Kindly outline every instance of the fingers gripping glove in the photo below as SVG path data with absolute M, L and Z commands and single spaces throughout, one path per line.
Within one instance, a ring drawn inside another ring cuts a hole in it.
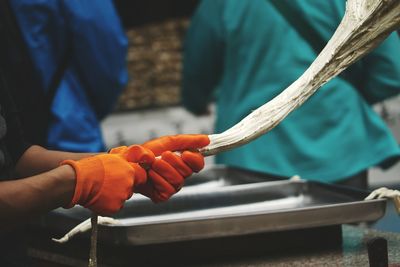
M 100 215 L 110 215 L 120 210 L 123 206 L 124 202 L 132 196 L 133 188 L 136 183 L 135 180 L 146 180 L 146 174 L 142 168 L 137 164 L 128 162 L 122 157 L 118 155 L 102 154 L 96 156 L 85 158 L 78 161 L 66 160 L 61 163 L 63 165 L 68 164 L 74 168 L 76 175 L 76 184 L 73 198 L 70 203 L 66 208 L 70 208 L 77 204 L 81 205 L 92 210 Z
M 204 158 L 199 152 L 193 152 L 209 144 L 209 139 L 207 135 L 176 135 L 174 136 L 166 136 L 155 139 L 145 143 L 141 146 L 153 152 L 156 157 L 161 156 L 161 157 L 155 159 L 148 171 L 148 179 L 146 183 L 135 187 L 135 192 L 138 192 L 149 197 L 155 202 L 167 201 L 171 196 L 180 190 L 184 183 L 184 179 L 191 175 L 194 172 L 199 172 L 204 166 Z M 174 151 L 182 152 L 181 155 L 177 155 Z

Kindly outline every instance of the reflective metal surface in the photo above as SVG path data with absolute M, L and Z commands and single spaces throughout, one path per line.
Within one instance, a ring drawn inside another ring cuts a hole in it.
M 229 236 L 234 236 L 257 233 L 299 229 L 376 220 L 383 216 L 385 211 L 385 200 L 363 201 L 369 193 L 354 189 L 312 182 L 283 180 L 273 181 L 262 174 L 216 166 L 190 178 L 187 185 L 168 202 L 160 204 L 154 204 L 146 198 L 138 195 L 129 200 L 126 204 L 124 209 L 115 216 L 123 224 L 119 226 L 101 226 L 99 238 L 104 241 L 116 244 L 125 244 L 138 245 Z M 79 206 L 70 210 L 58 209 L 42 220 L 41 225 L 62 231 L 66 231 L 91 215 L 88 211 Z

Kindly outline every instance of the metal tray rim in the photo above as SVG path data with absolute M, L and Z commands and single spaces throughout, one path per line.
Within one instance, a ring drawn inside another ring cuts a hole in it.
M 374 199 L 372 200 L 355 201 L 348 203 L 339 203 L 331 204 L 309 207 L 305 207 L 276 210 L 269 211 L 269 210 L 264 211 L 244 212 L 242 211 L 237 213 L 217 215 L 193 217 L 191 218 L 163 220 L 161 221 L 132 223 L 112 225 L 106 225 L 100 226 L 106 228 L 120 228 L 138 226 L 154 226 L 166 224 L 183 223 L 195 222 L 204 221 L 232 218 L 236 218 L 254 216 L 259 216 L 271 214 L 278 214 L 289 213 L 293 212 L 298 213 L 306 211 L 312 211 L 317 210 L 323 208 L 327 210 L 335 208 L 351 206 L 361 206 L 365 203 L 371 203 L 382 204 L 386 203 L 386 199 Z

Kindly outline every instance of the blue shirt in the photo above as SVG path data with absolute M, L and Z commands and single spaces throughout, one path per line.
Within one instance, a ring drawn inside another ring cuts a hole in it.
M 306 179 L 330 182 L 341 180 L 386 160 L 400 155 L 399 146 L 384 122 L 373 110 L 370 104 L 400 93 L 400 42 L 398 34 L 392 34 L 375 50 L 352 67 L 347 73 L 355 82 L 351 83 L 341 77 L 333 79 L 271 131 L 258 139 L 242 147 L 217 155 L 216 162 L 220 163 L 288 177 L 297 174 Z M 217 114 L 215 132 L 221 132 L 234 125 L 254 110 L 273 98 L 294 81 L 305 71 L 317 56 L 311 45 L 294 29 L 269 1 L 263 0 L 244 1 L 240 0 L 203 0 L 199 6 L 192 20 L 186 39 L 184 60 L 182 100 L 184 105 L 190 110 L 196 113 L 202 112 L 210 101 L 216 98 Z M 344 14 L 345 0 L 314 1 L 310 0 L 289 0 L 288 3 L 297 9 L 298 15 L 306 19 L 324 40 L 329 41 Z
M 128 78 L 126 67 L 127 40 L 112 2 L 108 0 L 99 1 L 61 0 L 12 0 L 11 3 L 34 65 L 36 74 L 44 91 L 49 90 L 50 84 L 57 70 L 66 58 L 66 54 L 69 53 L 67 66 L 63 74 L 55 95 L 51 108 L 52 117 L 48 133 L 48 147 L 69 151 L 100 151 L 104 148 L 99 121 L 111 111 Z

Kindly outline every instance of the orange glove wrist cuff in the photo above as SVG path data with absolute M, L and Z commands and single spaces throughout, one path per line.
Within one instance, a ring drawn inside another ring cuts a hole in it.
M 93 187 L 100 187 L 94 184 L 102 184 L 102 180 L 104 180 L 104 173 L 105 173 L 103 164 L 101 160 L 95 156 L 82 159 L 78 161 L 68 160 L 62 161 L 61 164 L 62 165 L 68 164 L 74 168 L 76 175 L 76 182 L 74 195 L 70 203 L 66 208 L 70 208 L 77 204 L 84 206 L 88 204 L 88 198 L 90 195 L 90 193 L 93 189 Z M 91 177 L 91 179 L 84 179 L 84 177 Z
M 83 159 L 78 161 L 68 160 L 62 162 L 61 164 L 68 164 L 74 168 L 76 175 L 76 182 L 74 195 L 70 203 L 67 207 L 72 207 L 77 204 L 81 205 L 92 210 L 100 215 L 110 215 L 120 210 L 123 206 L 124 202 L 132 196 L 135 174 L 135 168 L 141 168 L 138 166 L 134 166 L 119 155 L 107 154 L 101 154 Z

